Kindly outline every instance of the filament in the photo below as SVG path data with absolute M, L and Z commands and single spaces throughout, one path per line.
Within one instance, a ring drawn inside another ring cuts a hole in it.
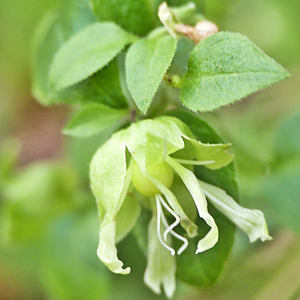
M 188 244 L 188 240 L 171 229 L 170 228 L 175 222 L 170 226 L 169 225 L 164 214 L 162 212 L 161 217 L 163 222 L 165 226 L 165 227 L 169 229 L 168 232 L 167 231 L 167 230 L 165 231 L 164 236 L 165 242 L 167 237 L 168 236 L 165 236 L 166 231 L 167 233 L 167 235 L 170 231 L 170 234 L 174 236 L 176 238 L 182 241 L 183 241 L 183 245 L 178 249 L 177 254 L 179 255 L 187 248 Z M 171 210 L 160 195 L 157 196 L 159 197 L 157 197 L 167 209 L 171 212 L 172 212 Z
M 161 235 L 160 226 L 161 217 L 163 214 L 162 208 L 158 196 L 157 198 L 157 194 L 156 196 L 157 214 L 157 234 L 159 241 L 163 247 L 164 247 L 170 251 L 173 256 L 175 255 L 175 250 L 167 245 L 163 240 Z

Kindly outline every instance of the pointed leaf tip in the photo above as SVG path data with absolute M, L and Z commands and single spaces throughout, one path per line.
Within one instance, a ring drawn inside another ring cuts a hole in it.
M 57 52 L 51 65 L 49 77 L 51 85 L 55 91 L 59 91 L 70 86 L 82 81 L 92 75 L 97 71 L 101 69 L 107 64 L 128 44 L 136 40 L 136 38 L 115 24 L 107 22 L 103 22 L 101 23 L 95 23 L 85 28 L 70 38 Z
M 212 111 L 222 106 L 231 104 L 255 92 L 263 89 L 290 76 L 286 70 L 267 55 L 246 37 L 238 33 L 224 32 L 220 32 L 205 39 L 197 45 L 191 53 L 189 60 L 188 69 L 183 82 L 183 86 L 180 97 L 183 104 L 189 109 L 193 111 Z
M 126 77 L 128 88 L 139 109 L 140 109 L 144 115 L 147 111 L 162 81 L 165 74 L 170 66 L 174 56 L 177 44 L 177 40 L 168 35 L 165 35 L 154 38 L 143 39 L 138 41 L 130 47 L 126 57 Z

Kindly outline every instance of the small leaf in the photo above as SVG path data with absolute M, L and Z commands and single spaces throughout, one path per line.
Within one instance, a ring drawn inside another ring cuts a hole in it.
M 106 0 L 91 0 L 91 3 L 96 16 L 98 17 L 100 21 L 110 21 L 114 22 L 118 24 L 125 29 L 135 34 L 142 35 L 146 34 L 155 27 L 156 16 L 157 12 L 156 7 L 149 0 L 125 0 L 127 1 L 121 0 L 108 1 Z
M 74 116 L 63 130 L 64 134 L 81 137 L 86 137 L 94 135 L 103 131 L 118 122 L 121 123 L 123 118 L 128 114 L 128 110 L 121 110 L 113 109 L 107 106 L 100 104 L 92 104 L 87 106 L 82 109 Z
M 132 45 L 128 52 L 126 59 L 126 70 L 127 84 L 132 96 L 140 110 L 141 110 L 145 115 L 161 83 L 163 78 L 173 59 L 176 50 L 177 40 L 168 35 L 165 35 L 157 38 L 141 40 Z
M 188 69 L 183 82 L 183 88 L 181 92 L 181 100 L 186 107 L 194 111 L 210 111 L 234 102 L 250 94 L 267 87 L 288 77 L 289 73 L 282 67 L 269 57 L 246 37 L 241 34 L 226 32 L 215 34 L 199 43 L 191 53 L 189 60 Z
M 56 91 L 66 88 L 83 80 L 90 76 L 103 67 L 108 63 L 124 48 L 126 44 L 133 42 L 136 38 L 113 23 L 96 23 L 89 26 L 76 34 L 66 43 L 62 46 L 55 56 L 50 71 L 50 83 Z

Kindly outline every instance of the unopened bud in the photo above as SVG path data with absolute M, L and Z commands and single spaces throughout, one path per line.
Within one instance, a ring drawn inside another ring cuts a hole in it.
M 197 44 L 202 40 L 218 32 L 219 31 L 217 26 L 213 23 L 209 21 L 201 21 L 197 23 L 195 27 L 193 27 L 183 24 L 177 24 L 175 28 L 176 32 L 182 33 L 191 39 Z
M 193 34 L 193 40 L 196 42 L 194 43 L 198 43 L 202 40 L 218 32 L 219 31 L 217 26 L 213 22 L 207 21 L 203 20 L 205 21 L 201 21 L 196 24 Z

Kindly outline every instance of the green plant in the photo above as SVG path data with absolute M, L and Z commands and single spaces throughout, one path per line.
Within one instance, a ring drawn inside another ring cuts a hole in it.
M 246 37 L 238 33 L 219 32 L 216 25 L 206 20 L 201 13 L 202 2 L 168 1 L 169 6 L 156 0 L 105 1 L 99 0 L 84 1 L 70 0 L 60 9 L 45 16 L 36 33 L 32 62 L 33 70 L 33 94 L 44 105 L 69 104 L 78 110 L 65 127 L 64 133 L 83 138 L 102 133 L 109 128 L 114 133 L 96 153 L 91 163 L 90 177 L 92 189 L 97 201 L 101 223 L 98 256 L 113 272 L 125 274 L 130 272 L 118 258 L 115 243 L 121 241 L 132 229 L 148 259 L 145 275 L 145 282 L 155 293 L 160 293 L 162 285 L 167 296 L 171 297 L 175 290 L 175 274 L 180 279 L 194 286 L 209 286 L 216 281 L 229 254 L 232 245 L 235 228 L 231 221 L 247 233 L 251 241 L 270 239 L 263 214 L 259 211 L 242 208 L 233 199 L 239 201 L 232 155 L 228 151 L 231 144 L 225 144 L 210 126 L 192 112 L 208 112 L 233 103 L 248 95 L 289 77 L 289 73 L 269 57 Z M 178 258 L 174 259 L 175 249 L 178 249 Z M 162 172 L 164 179 L 154 174 Z M 206 196 L 211 203 L 207 209 Z M 170 236 L 176 237 L 172 243 Z

